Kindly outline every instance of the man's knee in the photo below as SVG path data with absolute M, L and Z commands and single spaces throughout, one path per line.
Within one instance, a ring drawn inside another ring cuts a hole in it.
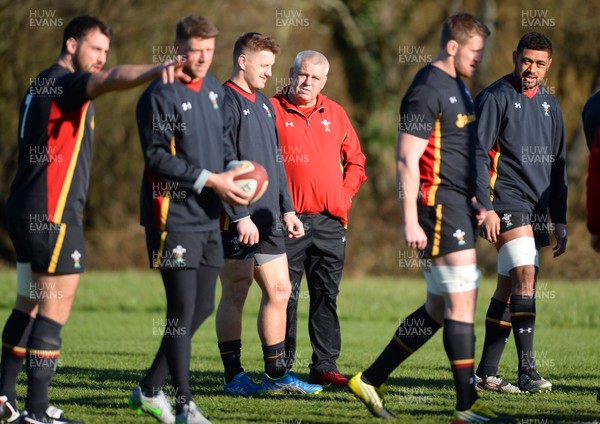
M 498 254 L 498 274 L 505 277 L 511 276 L 513 269 L 519 268 L 518 273 L 523 273 L 522 276 L 535 277 L 535 267 L 539 267 L 539 257 L 535 242 L 533 237 L 520 237 L 509 241 L 500 247 Z
M 246 299 L 251 285 L 253 281 L 252 268 L 243 263 L 237 264 L 236 261 L 230 264 L 226 264 L 225 267 L 231 267 L 231 268 L 221 270 L 220 277 L 222 288 L 222 294 L 221 301 L 235 305 L 240 308 L 244 305 Z

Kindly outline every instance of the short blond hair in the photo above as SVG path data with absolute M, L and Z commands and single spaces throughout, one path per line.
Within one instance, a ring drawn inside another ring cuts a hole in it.
M 444 22 L 442 28 L 440 43 L 441 48 L 444 49 L 446 45 L 450 40 L 454 40 L 461 46 L 467 43 L 469 39 L 475 35 L 479 35 L 484 39 L 490 35 L 490 31 L 485 24 L 471 14 L 465 13 L 458 13 L 448 17 Z
M 252 52 L 269 51 L 275 55 L 277 55 L 280 51 L 280 47 L 276 40 L 272 37 L 255 32 L 249 32 L 243 34 L 236 40 L 233 51 L 233 58 L 234 64 L 237 63 L 237 60 L 240 55 Z

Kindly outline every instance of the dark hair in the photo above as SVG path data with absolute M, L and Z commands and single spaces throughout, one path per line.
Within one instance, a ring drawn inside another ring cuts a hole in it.
M 522 36 L 519 42 L 516 50 L 517 54 L 522 53 L 524 49 L 527 49 L 539 51 L 544 51 L 548 52 L 549 56 L 552 57 L 552 44 L 550 40 L 544 34 L 537 32 L 529 32 Z
M 74 18 L 69 22 L 64 31 L 63 36 L 63 42 L 61 52 L 63 54 L 66 50 L 66 43 L 69 38 L 73 38 L 79 40 L 85 36 L 89 32 L 94 29 L 98 29 L 103 34 L 110 40 L 112 37 L 112 29 L 103 21 L 91 15 L 83 15 Z
M 194 37 L 198 37 L 204 39 L 216 37 L 219 33 L 219 32 L 215 25 L 202 16 L 191 15 L 181 19 L 177 24 L 176 29 L 176 41 L 184 42 Z
M 276 40 L 269 36 L 263 35 L 257 32 L 248 32 L 239 37 L 236 41 L 234 46 L 233 55 L 234 64 L 239 56 L 246 53 L 251 52 L 269 51 L 275 55 L 277 55 L 280 51 L 280 47 Z
M 485 39 L 490 35 L 490 31 L 481 21 L 470 14 L 466 13 L 458 13 L 447 17 L 442 26 L 441 38 L 440 40 L 441 48 L 444 49 L 449 40 L 454 40 L 461 46 L 467 43 L 469 39 L 475 35 L 478 35 Z

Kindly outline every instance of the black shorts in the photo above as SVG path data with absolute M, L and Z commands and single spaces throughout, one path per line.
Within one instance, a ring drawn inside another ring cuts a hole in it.
M 463 205 L 443 205 L 439 204 L 434 206 L 418 206 L 418 220 L 428 239 L 426 248 L 420 252 L 421 257 L 426 258 L 432 258 L 457 251 L 471 249 L 475 248 L 477 233 L 477 226 L 474 211 L 467 204 Z
M 276 255 L 285 254 L 286 250 L 285 243 L 285 238 L 281 235 L 275 235 L 271 233 L 260 233 L 258 243 L 251 246 L 246 246 L 239 244 L 237 231 L 224 231 L 221 233 L 225 255 L 225 258 L 230 259 L 235 259 L 244 260 L 253 259 L 255 254 Z
M 32 272 L 43 274 L 64 274 L 83 273 L 85 266 L 85 244 L 82 226 L 62 223 L 58 224 L 41 220 L 9 220 L 8 225 L 9 234 L 16 253 L 17 261 L 23 263 L 30 263 Z
M 495 211 L 500 219 L 500 234 L 519 227 L 531 225 L 534 236 L 536 246 L 543 247 L 550 245 L 549 234 L 549 225 L 546 214 L 533 213 L 533 214 L 521 211 Z
M 208 231 L 204 232 L 186 232 L 164 231 L 157 230 L 146 226 L 146 242 L 150 267 L 164 269 L 193 269 L 197 268 L 201 265 L 216 267 L 220 267 L 224 264 L 223 251 L 219 230 Z

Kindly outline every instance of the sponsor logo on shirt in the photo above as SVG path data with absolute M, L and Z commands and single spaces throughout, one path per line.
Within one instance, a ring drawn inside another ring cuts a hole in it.
M 325 132 L 331 132 L 330 126 L 331 124 L 332 123 L 325 119 L 320 123 L 324 125 L 324 128 Z
M 473 122 L 477 119 L 476 118 L 475 114 L 458 114 L 457 117 L 456 121 L 456 125 L 458 128 L 462 128 L 466 126 L 469 123 Z

